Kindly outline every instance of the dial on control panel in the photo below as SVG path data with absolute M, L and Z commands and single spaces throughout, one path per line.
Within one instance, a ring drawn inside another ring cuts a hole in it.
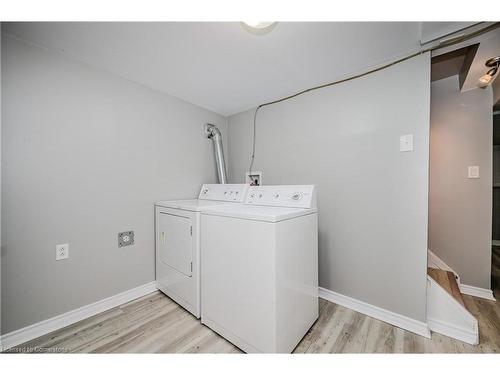
M 199 199 L 207 200 L 241 202 L 242 204 L 246 194 L 246 190 L 248 189 L 248 185 L 244 184 L 207 184 L 202 187 L 199 195 Z

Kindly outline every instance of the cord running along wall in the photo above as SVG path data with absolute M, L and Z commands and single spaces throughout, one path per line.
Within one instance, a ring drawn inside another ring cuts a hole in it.
M 496 23 L 470 33 L 461 37 L 445 41 L 435 46 L 427 48 L 423 48 L 419 51 L 408 55 L 402 58 L 365 72 L 350 77 L 327 83 L 309 88 L 288 96 L 272 101 L 261 104 L 255 108 L 253 120 L 253 132 L 252 151 L 250 163 L 248 171 L 251 175 L 255 158 L 257 117 L 259 109 L 264 107 L 286 101 L 309 92 L 332 86 L 366 76 L 373 73 L 386 69 L 393 66 L 425 53 L 457 44 L 486 33 L 500 27 L 500 22 L 496 22 Z

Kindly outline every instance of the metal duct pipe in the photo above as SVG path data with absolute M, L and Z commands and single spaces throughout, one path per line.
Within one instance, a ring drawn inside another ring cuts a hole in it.
M 216 165 L 219 183 L 222 184 L 226 184 L 227 182 L 226 168 L 224 155 L 222 141 L 222 136 L 219 129 L 214 125 L 210 124 L 206 124 L 206 128 L 205 129 L 208 135 L 208 138 L 212 139 L 214 145 L 214 149 Z

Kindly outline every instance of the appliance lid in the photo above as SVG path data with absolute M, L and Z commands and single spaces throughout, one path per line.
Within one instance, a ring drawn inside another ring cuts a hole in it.
M 203 210 L 204 208 L 209 207 L 227 204 L 227 202 L 215 201 L 208 201 L 196 199 L 191 199 L 189 200 L 180 200 L 160 201 L 155 203 L 155 206 L 158 206 L 168 208 L 180 209 L 190 211 L 194 211 L 198 212 Z
M 206 215 L 227 217 L 269 222 L 277 222 L 315 213 L 317 212 L 317 208 L 299 208 L 281 207 L 257 206 L 242 204 L 229 204 L 225 205 L 221 205 L 207 208 L 202 210 L 202 215 Z

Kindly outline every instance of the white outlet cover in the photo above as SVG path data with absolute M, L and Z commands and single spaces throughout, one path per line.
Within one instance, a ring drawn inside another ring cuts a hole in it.
M 480 166 L 469 166 L 468 169 L 468 178 L 471 179 L 476 179 L 480 178 L 479 167 Z
M 60 245 L 56 245 L 56 261 L 61 260 L 63 260 L 69 258 L 69 244 L 58 244 Z
M 400 152 L 406 152 L 413 151 L 413 134 L 407 134 L 409 135 L 404 135 L 400 136 Z

